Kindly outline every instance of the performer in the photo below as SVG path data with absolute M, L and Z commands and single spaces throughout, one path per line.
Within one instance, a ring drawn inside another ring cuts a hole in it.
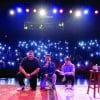
M 57 70 L 57 72 L 58 72 L 63 76 L 63 80 L 62 80 L 67 88 L 68 82 L 72 83 L 71 84 L 71 89 L 73 89 L 74 83 L 75 72 L 75 68 L 74 63 L 73 65 L 70 59 L 71 58 L 66 57 L 65 56 L 64 61 L 65 61 L 61 68 L 61 71 Z
M 51 86 L 50 89 L 55 89 L 56 79 L 55 69 L 55 65 L 51 60 L 51 55 L 50 54 L 46 54 L 45 57 L 45 62 L 42 67 L 41 70 L 41 82 L 40 83 L 41 89 L 45 89 L 46 83 L 47 80 Z
M 19 85 L 21 86 L 16 90 L 23 90 L 25 86 L 24 82 L 24 78 L 25 78 L 29 79 L 30 83 L 31 90 L 36 90 L 37 82 L 37 75 L 40 69 L 40 65 L 37 59 L 37 58 L 34 57 L 34 53 L 31 49 L 27 54 L 28 55 L 24 58 L 23 59 L 21 62 L 19 67 L 19 71 L 17 75 L 18 77 Z

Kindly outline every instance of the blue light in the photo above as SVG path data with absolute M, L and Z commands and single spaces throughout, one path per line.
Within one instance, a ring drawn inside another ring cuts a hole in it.
M 85 65 L 87 66 L 88 65 L 88 61 L 85 61 Z
M 85 11 L 84 9 L 84 14 L 87 15 L 89 11 L 86 9 Z
M 13 66 L 16 64 L 13 62 L 10 64 Z
M 92 53 L 89 55 L 92 57 L 95 55 Z
M 61 60 L 60 58 L 60 62 L 63 62 L 62 58 Z
M 19 6 L 17 9 L 18 14 L 19 13 L 23 12 L 22 11 L 22 10 Z
M 60 53 L 58 54 L 61 56 L 64 54 Z
M 53 13 L 56 14 L 57 13 L 57 9 L 53 9 Z

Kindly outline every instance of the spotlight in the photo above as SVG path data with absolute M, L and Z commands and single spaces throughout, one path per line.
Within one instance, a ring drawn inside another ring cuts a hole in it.
M 62 13 L 63 13 L 63 9 L 60 9 L 59 12 Z
M 17 10 L 18 13 L 21 13 L 22 11 L 22 9 L 18 7 Z
M 76 18 L 77 17 L 81 17 L 82 14 L 80 10 L 77 10 L 75 13 Z
M 35 9 L 33 9 L 33 12 L 36 13 L 38 11 Z
M 84 13 L 85 15 L 88 14 L 88 10 L 84 10 Z
M 69 10 L 69 12 L 71 15 L 73 11 L 71 10 Z
M 27 14 L 29 11 L 28 7 L 26 10 Z
M 44 9 L 40 9 L 39 13 L 41 17 L 42 16 L 45 16 L 46 15 L 46 11 Z
M 54 14 L 57 13 L 57 9 L 53 9 L 53 12 Z
M 98 14 L 100 12 L 97 10 L 95 10 L 95 14 Z
M 9 13 L 10 15 L 14 15 L 15 13 L 15 11 L 14 10 L 10 10 Z

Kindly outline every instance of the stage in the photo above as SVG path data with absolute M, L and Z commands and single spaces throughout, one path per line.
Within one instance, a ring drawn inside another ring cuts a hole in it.
M 87 94 L 87 84 L 81 84 L 83 85 L 75 84 L 75 85 L 73 90 L 70 89 L 70 85 L 69 88 L 65 88 L 65 86 L 63 85 L 56 85 L 56 89 L 54 90 L 50 89 L 47 87 L 46 86 L 46 90 L 40 90 L 39 83 L 38 84 L 36 91 L 31 91 L 29 87 L 28 83 L 27 83 L 24 91 L 17 91 L 18 85 L 18 83 L 12 79 L 10 80 L 1 79 L 0 84 L 0 100 L 95 100 L 100 100 L 100 94 L 96 93 L 96 98 L 94 99 L 93 96 L 93 90 L 91 89 L 89 94 Z M 12 80 L 14 81 L 12 82 L 11 80 Z

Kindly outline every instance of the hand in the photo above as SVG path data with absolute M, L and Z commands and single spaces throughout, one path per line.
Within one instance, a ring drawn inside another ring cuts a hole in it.
M 48 67 L 48 63 L 47 64 L 46 62 L 45 67 Z
M 30 74 L 27 73 L 25 76 L 27 76 L 25 77 L 29 79 L 30 78 Z
M 46 79 L 48 76 L 48 74 L 45 74 Z

